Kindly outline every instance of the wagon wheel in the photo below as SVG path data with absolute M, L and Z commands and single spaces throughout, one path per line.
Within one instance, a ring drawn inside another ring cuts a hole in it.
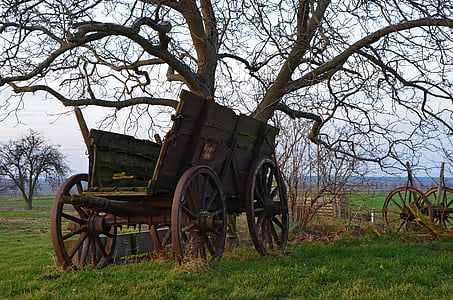
M 433 214 L 433 219 L 434 223 L 443 228 L 453 228 L 453 189 L 446 187 L 442 186 L 441 189 L 440 197 L 438 197 L 438 188 L 433 188 L 426 192 L 425 195 L 430 202 L 432 206 Z
M 430 219 L 432 219 L 432 208 L 430 203 L 422 192 L 412 187 L 401 187 L 392 191 L 385 200 L 382 212 L 386 226 L 393 232 L 410 231 L 421 228 L 415 217 L 411 212 L 408 206 L 409 203 L 415 203 L 422 213 Z
M 248 178 L 246 196 L 246 212 L 249 231 L 254 245 L 257 251 L 262 255 L 268 255 L 270 251 L 278 250 L 283 252 L 287 244 L 289 222 L 287 198 L 284 184 L 278 169 L 273 161 L 267 158 L 256 161 L 252 167 Z
M 78 174 L 70 177 L 61 185 L 55 196 L 51 213 L 51 231 L 52 241 L 59 263 L 66 269 L 81 267 L 89 264 L 101 268 L 105 266 L 111 261 L 116 240 L 116 228 L 111 220 L 113 217 L 106 214 L 101 214 L 92 210 L 70 204 L 63 203 L 64 198 L 73 194 L 81 194 L 87 184 L 88 174 Z
M 220 181 L 214 171 L 210 168 L 206 166 L 197 166 L 189 169 L 184 173 L 178 182 L 175 192 L 172 205 L 171 223 L 172 246 L 179 263 L 183 263 L 196 259 L 200 259 L 204 261 L 212 261 L 220 259 L 224 252 L 226 235 L 226 204 Z

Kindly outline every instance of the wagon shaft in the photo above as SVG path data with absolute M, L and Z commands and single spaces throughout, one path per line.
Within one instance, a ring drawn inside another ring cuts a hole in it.
M 439 235 L 453 236 L 453 230 L 446 228 L 442 228 L 433 223 L 430 219 L 425 216 L 414 203 L 409 203 L 408 206 L 411 211 L 419 222 L 432 231 L 434 234 Z
M 97 197 L 74 194 L 70 196 L 66 196 L 61 198 L 63 203 L 70 204 L 87 208 L 90 208 L 100 212 L 104 212 L 118 216 L 126 217 L 131 216 L 157 216 L 161 214 L 160 208 L 148 206 L 135 202 L 123 201 L 107 199 L 108 198 Z

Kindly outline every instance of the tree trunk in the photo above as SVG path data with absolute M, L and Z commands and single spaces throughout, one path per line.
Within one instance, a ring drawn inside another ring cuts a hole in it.
M 27 210 L 31 210 L 32 208 L 32 198 L 27 197 L 26 199 L 25 197 L 26 204 L 26 208 Z

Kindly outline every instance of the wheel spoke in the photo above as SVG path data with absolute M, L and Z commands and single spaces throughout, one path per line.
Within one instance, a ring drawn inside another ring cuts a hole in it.
M 261 215 L 255 216 L 256 222 L 255 224 L 256 228 L 261 228 L 262 225 L 265 218 L 264 214 L 259 214 Z
M 188 225 L 181 228 L 181 231 L 184 233 L 196 227 L 197 225 L 196 223 L 192 223 Z
M 271 234 L 273 238 L 277 245 L 277 247 L 280 247 L 281 243 L 279 236 L 275 228 L 274 223 L 270 221 L 270 227 L 269 225 L 271 233 Z
M 258 203 L 258 201 L 263 205 L 264 205 L 266 197 L 265 196 L 265 192 L 263 188 L 263 185 L 258 182 L 257 182 L 254 190 L 255 192 L 254 196 L 254 200 L 257 200 Z
M 262 207 L 257 207 L 259 208 L 254 208 L 253 211 L 255 214 L 256 215 L 264 213 L 265 209 Z
M 86 211 L 79 206 L 75 206 L 75 204 L 73 207 L 77 212 L 81 218 L 86 220 L 87 218 L 88 220 L 88 216 L 86 212 Z
M 62 236 L 62 239 L 65 240 L 75 235 L 80 234 L 88 229 L 85 227 L 81 227 L 67 234 Z
M 86 232 L 82 232 L 84 233 L 81 233 L 77 241 L 74 245 L 72 249 L 69 253 L 69 257 L 72 259 L 76 253 L 85 241 L 88 236 L 88 233 Z
M 284 228 L 283 224 L 274 216 L 272 217 L 273 223 L 274 223 L 281 229 L 283 230 Z
M 204 208 L 205 209 L 209 210 L 213 204 L 215 200 L 218 196 L 218 190 L 213 190 L 213 191 L 209 198 L 207 199 L 206 204 Z
M 401 207 L 400 203 L 396 201 L 396 200 L 392 198 L 391 201 L 401 210 L 403 210 L 403 206 L 404 207 L 406 206 L 404 202 L 404 200 L 400 199 L 403 204 Z M 397 195 L 400 196 L 400 194 Z
M 271 168 L 269 173 L 267 179 L 266 194 L 269 195 L 271 194 L 271 191 L 274 178 L 274 170 L 275 169 Z
M 75 184 L 77 189 L 78 194 L 82 194 L 83 193 L 83 189 L 82 182 L 80 181 Z
M 90 262 L 94 267 L 97 263 L 97 258 L 96 247 L 95 240 L 91 239 L 90 242 L 89 251 L 90 249 Z
M 186 206 L 184 206 L 183 205 L 182 210 L 185 214 L 189 216 L 190 219 L 195 220 L 197 219 L 197 215 L 193 212 Z
M 206 203 L 208 192 L 208 182 L 209 178 L 205 176 L 199 176 L 201 177 L 200 184 L 200 188 L 198 198 L 200 202 L 200 209 L 203 210 L 207 209 L 207 203 Z
M 217 252 L 215 249 L 214 243 L 213 242 L 209 235 L 203 235 L 202 240 L 203 238 L 204 244 L 205 244 L 207 249 L 211 256 L 215 256 Z
M 270 193 L 270 197 L 268 198 L 273 199 L 274 199 L 278 193 L 279 191 L 279 186 L 276 186 Z
M 105 246 L 104 245 L 101 240 L 99 235 L 96 235 L 94 238 L 96 246 L 100 253 L 102 257 L 106 257 L 109 255 L 106 252 Z
M 86 220 L 83 220 L 74 216 L 64 213 L 63 213 L 60 215 L 64 218 L 77 223 L 81 225 L 85 225 L 86 224 Z

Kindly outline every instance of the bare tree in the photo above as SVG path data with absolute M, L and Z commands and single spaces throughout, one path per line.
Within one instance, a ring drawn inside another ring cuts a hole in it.
M 305 137 L 311 128 L 306 122 L 299 120 L 290 124 L 280 117 L 279 127 L 283 129 L 278 140 L 279 166 L 283 173 L 288 189 L 289 207 L 293 221 L 299 222 L 301 228 L 305 228 L 322 209 L 329 206 L 339 210 L 332 217 L 346 217 L 340 211 L 347 212 L 347 200 L 351 194 L 356 193 L 357 189 L 364 186 L 365 177 L 368 173 L 368 169 L 365 163 L 357 159 L 334 152 L 321 146 L 310 143 Z M 337 129 L 340 133 L 342 129 Z
M 308 137 L 312 142 L 346 155 L 378 163 L 383 167 L 406 161 L 404 155 L 413 157 L 432 138 L 452 133 L 452 48 L 453 6 L 451 0 L 356 1 L 304 0 L 284 1 L 134 0 L 115 0 L 109 1 L 29 0 L 25 1 L 5 0 L 0 5 L 0 87 L 10 88 L 18 94 L 3 100 L 2 107 L 12 114 L 22 107 L 24 94 L 42 91 L 67 106 L 95 105 L 119 109 L 129 107 L 131 115 L 148 115 L 151 105 L 176 107 L 178 91 L 184 87 L 198 94 L 225 103 L 261 120 L 268 120 L 280 109 L 293 118 L 303 118 L 313 122 Z M 347 135 L 338 135 L 338 127 L 347 128 Z
M 0 146 L 0 175 L 4 176 L 11 179 L 19 190 L 26 203 L 27 209 L 32 209 L 32 203 L 35 192 L 39 186 L 39 179 L 44 178 L 51 183 L 67 174 L 69 169 L 65 162 L 64 157 L 59 151 L 55 145 L 49 145 L 37 131 L 30 130 L 28 134 L 17 140 L 12 140 L 8 143 Z
M 15 186 L 11 181 L 4 177 L 0 177 L 0 192 L 4 192 L 9 190 L 14 189 Z

